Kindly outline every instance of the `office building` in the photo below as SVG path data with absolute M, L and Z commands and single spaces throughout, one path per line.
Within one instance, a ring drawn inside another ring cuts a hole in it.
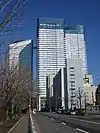
M 8 61 L 8 67 L 9 71 L 14 72 L 19 75 L 19 80 L 25 81 L 25 82 L 27 81 L 28 82 L 28 86 L 27 86 L 30 91 L 30 88 L 32 92 L 33 86 L 33 42 L 30 40 L 26 40 L 24 41 L 18 41 L 14 42 L 9 45 Z
M 24 41 L 18 41 L 14 42 L 9 45 L 9 50 L 8 61 L 9 69 L 13 69 L 15 68 L 19 69 L 22 65 L 25 69 L 25 67 L 32 70 L 33 68 L 33 44 L 31 40 L 26 40 Z
M 51 74 L 47 76 L 46 79 L 46 108 L 49 110 L 47 111 L 51 111 L 51 104 L 53 96 L 53 79 L 55 75 L 53 74 Z
M 82 60 L 78 59 L 67 59 L 67 83 L 68 99 L 68 107 L 72 109 L 74 109 L 74 107 L 79 108 L 84 107 L 84 98 L 83 100 L 84 93 L 83 78 L 82 64 Z M 80 97 L 81 101 L 81 106 L 80 103 L 79 98 L 77 97 Z
M 83 78 L 84 84 L 84 86 L 93 86 L 93 79 L 92 74 L 85 74 Z
M 85 74 L 83 79 L 84 83 L 84 87 L 85 97 L 85 104 L 88 105 L 95 105 L 96 103 L 96 90 L 97 86 L 94 86 L 93 83 L 93 79 L 92 74 Z
M 21 108 L 19 109 L 22 109 L 27 108 L 29 103 L 28 101 L 29 95 L 32 95 L 33 87 L 33 42 L 30 40 L 27 40 L 23 41 L 17 41 L 10 44 L 9 44 L 8 61 L 8 67 L 9 73 L 8 73 L 12 80 L 9 82 L 13 81 L 12 82 L 14 86 L 14 87 L 11 88 L 14 89 L 17 95 L 12 99 L 12 102 L 14 102 L 14 105 L 19 105 L 17 106 Z M 30 99 L 30 103 L 31 105 L 31 101 Z
M 88 105 L 95 105 L 96 103 L 96 92 L 97 86 L 90 85 L 92 86 L 86 86 L 84 87 L 85 97 L 85 104 Z
M 88 71 L 87 68 L 87 64 L 86 49 L 86 44 L 84 34 L 84 29 L 82 25 L 78 25 L 78 26 L 71 27 L 67 27 L 66 25 L 65 30 L 65 44 L 66 54 L 66 58 L 77 59 L 81 59 L 82 61 L 82 66 L 83 76 L 85 73 L 86 75 Z
M 65 110 L 66 109 L 67 111 L 68 107 L 68 99 L 67 84 L 67 71 L 66 66 L 65 68 L 61 68 L 57 74 L 55 76 L 53 80 L 53 98 L 54 100 L 52 102 L 52 107 L 56 109 L 61 109 L 61 108 Z
M 37 23 L 37 74 L 38 86 L 37 86 L 39 90 L 38 99 L 38 107 L 39 111 L 41 108 L 41 104 L 44 105 L 45 105 L 46 97 L 46 76 L 53 73 L 55 74 L 62 68 L 66 66 L 66 58 L 69 59 L 78 59 L 82 60 L 82 71 L 83 75 L 88 73 L 87 66 L 86 48 L 86 44 L 84 34 L 84 29 L 82 25 L 74 26 L 76 27 L 71 27 L 65 26 L 65 22 L 64 19 L 56 18 L 38 18 Z
M 54 73 L 55 75 L 59 70 L 59 69 L 65 66 L 65 62 L 64 47 L 64 19 L 60 19 L 44 18 L 39 18 L 37 21 L 37 69 L 38 87 L 39 91 L 38 98 L 38 107 L 39 111 L 41 109 L 41 105 L 45 106 L 46 98 L 46 79 L 47 75 Z
M 80 106 L 81 106 L 82 109 L 84 106 L 84 99 L 83 97 L 84 93 L 83 82 L 82 65 L 82 61 L 79 59 L 67 59 L 67 64 L 65 68 L 60 69 L 60 70 L 56 75 L 54 78 L 54 82 L 53 86 L 54 92 L 55 105 L 54 105 L 56 108 L 71 109 L 73 110 L 75 108 L 80 108 Z M 81 101 L 81 105 L 80 104 L 79 97 L 79 95 L 81 95 L 80 97 Z

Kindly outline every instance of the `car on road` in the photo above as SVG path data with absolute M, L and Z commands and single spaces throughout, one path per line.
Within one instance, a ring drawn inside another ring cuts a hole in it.
M 37 110 L 36 112 L 36 108 L 33 109 L 33 114 L 36 114 Z
M 76 111 L 70 111 L 71 116 L 72 115 L 76 115 Z
M 64 110 L 63 109 L 59 109 L 55 111 L 57 112 L 55 113 L 63 114 L 64 112 Z

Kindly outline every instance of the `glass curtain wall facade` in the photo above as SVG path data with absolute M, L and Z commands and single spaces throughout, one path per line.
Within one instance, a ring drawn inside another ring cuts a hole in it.
M 39 91 L 38 94 L 38 108 L 40 111 L 41 107 L 44 107 L 46 99 L 46 79 L 47 75 L 56 74 L 59 70 L 60 69 L 66 66 L 66 59 L 81 59 L 82 61 L 82 69 L 83 75 L 88 73 L 87 66 L 86 48 L 86 44 L 84 34 L 84 29 L 82 25 L 80 25 L 73 27 L 69 27 L 65 26 L 65 24 L 64 19 L 50 18 L 38 18 L 37 23 L 37 74 L 38 86 L 37 86 Z
M 65 66 L 65 61 L 64 44 L 64 19 L 57 19 L 47 18 L 49 19 L 42 18 L 38 18 L 37 23 L 37 67 L 38 85 L 39 92 L 38 99 L 38 108 L 39 110 L 43 107 L 45 106 L 46 94 L 46 79 L 47 75 L 54 74 L 56 74 L 59 70 L 61 68 Z
M 87 64 L 86 49 L 86 44 L 84 34 L 84 29 L 82 25 L 77 25 L 79 26 L 71 27 L 67 27 L 66 25 L 65 30 L 65 44 L 66 54 L 66 58 L 79 59 L 83 60 L 82 61 L 82 66 L 83 74 L 87 74 L 88 70 L 87 69 Z
M 9 69 L 15 68 L 15 67 L 19 69 L 19 68 L 22 63 L 24 67 L 27 66 L 27 67 L 32 69 L 33 52 L 32 53 L 33 49 L 33 44 L 31 40 L 28 40 L 24 41 L 19 41 L 13 42 L 13 43 L 9 45 L 9 57 L 8 55 L 9 60 L 8 58 Z
M 21 95 L 21 97 L 24 91 L 24 95 L 28 95 L 27 92 L 32 96 L 33 86 L 33 41 L 31 40 L 24 40 L 26 41 L 21 41 L 13 42 L 13 43 L 9 45 L 9 50 L 8 63 L 8 67 L 9 71 L 16 72 L 17 75 L 18 73 L 19 78 L 18 76 L 17 80 L 21 81 L 18 86 L 20 88 L 19 92 Z M 23 107 L 27 106 L 27 98 L 23 98 L 23 101 L 21 101 L 21 106 Z M 26 89 L 26 93 L 23 89 L 23 88 Z

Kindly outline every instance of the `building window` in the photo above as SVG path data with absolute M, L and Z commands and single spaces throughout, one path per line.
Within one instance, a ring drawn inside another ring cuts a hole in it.
M 70 77 L 71 80 L 75 80 L 75 77 Z
M 71 84 L 71 87 L 75 87 L 75 84 Z
M 72 87 L 69 89 L 74 91 L 76 89 Z
M 70 73 L 74 73 L 75 72 L 71 70 Z
M 70 67 L 70 69 L 74 69 L 74 67 Z
M 75 83 L 75 81 L 70 81 L 70 83 Z
M 75 76 L 75 74 L 70 74 L 70 76 Z

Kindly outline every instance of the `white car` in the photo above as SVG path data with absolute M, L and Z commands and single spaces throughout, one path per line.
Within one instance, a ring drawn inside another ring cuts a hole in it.
M 33 114 L 36 114 L 36 109 L 33 109 Z
M 71 111 L 70 114 L 72 115 L 76 115 L 76 112 L 75 111 Z

